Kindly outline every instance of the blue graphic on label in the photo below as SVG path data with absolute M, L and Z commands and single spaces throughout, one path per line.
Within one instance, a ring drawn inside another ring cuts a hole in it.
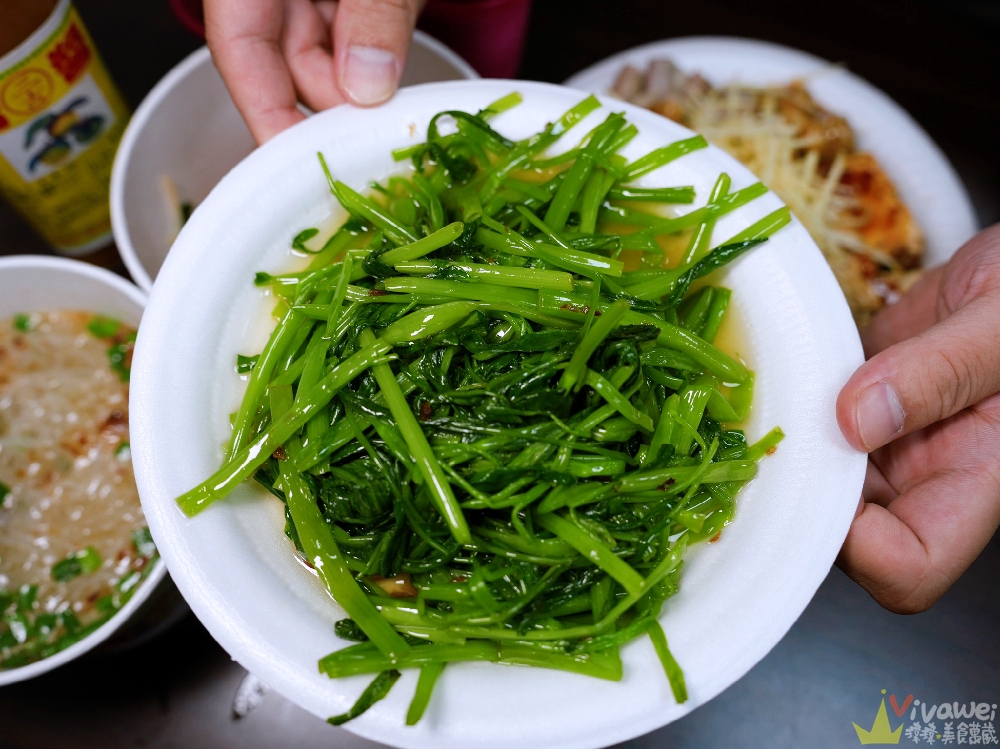
M 0 135 L 0 153 L 26 182 L 32 182 L 67 164 L 86 149 L 115 122 L 115 115 L 97 84 L 88 72 L 70 91 L 68 95 L 34 118 Z

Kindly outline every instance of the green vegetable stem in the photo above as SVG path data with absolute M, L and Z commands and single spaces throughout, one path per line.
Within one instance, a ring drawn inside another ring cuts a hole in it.
M 311 227 L 296 235 L 293 246 L 311 256 L 306 270 L 280 275 L 260 273 L 254 281 L 275 291 L 277 324 L 263 350 L 234 362 L 247 384 L 221 467 L 177 500 L 182 511 L 195 516 L 251 477 L 283 505 L 290 550 L 310 565 L 348 617 L 331 624 L 331 651 L 318 665 L 331 679 L 367 673 L 375 677 L 351 709 L 330 723 L 350 721 L 386 695 L 403 669 L 420 670 L 406 723 L 418 723 L 448 662 L 472 661 L 540 667 L 613 681 L 622 679 L 621 645 L 649 635 L 676 701 L 688 699 L 682 668 L 672 654 L 658 617 L 680 585 L 686 547 L 721 535 L 736 513 L 738 494 L 785 435 L 777 428 L 750 445 L 740 426 L 752 406 L 753 372 L 715 344 L 734 307 L 720 272 L 734 261 L 767 250 L 767 241 L 791 220 L 784 207 L 720 243 L 716 220 L 766 193 L 759 183 L 735 191 L 724 173 L 698 207 L 694 187 L 669 185 L 670 163 L 708 146 L 701 136 L 665 145 L 629 163 L 619 152 L 639 131 L 619 113 L 606 114 L 594 128 L 555 154 L 547 152 L 601 105 L 591 96 L 531 137 L 512 142 L 503 133 L 501 113 L 521 102 L 514 93 L 475 112 L 445 111 L 432 118 L 425 142 L 393 153 L 413 168 L 361 193 L 336 178 L 336 165 L 320 160 L 333 198 L 349 217 L 328 239 Z M 678 262 L 668 263 L 660 241 L 685 247 Z M 90 562 L 74 554 L 61 574 L 79 574 Z M 335 634 L 354 643 L 335 650 Z

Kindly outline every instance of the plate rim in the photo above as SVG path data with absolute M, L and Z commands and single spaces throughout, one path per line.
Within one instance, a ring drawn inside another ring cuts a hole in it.
M 180 538 L 179 511 L 172 504 L 172 497 L 159 497 L 147 499 L 152 494 L 166 495 L 147 483 L 154 480 L 157 472 L 150 464 L 156 462 L 155 455 L 146 443 L 145 428 L 155 411 L 146 397 L 150 376 L 156 367 L 155 347 L 146 354 L 147 346 L 156 347 L 147 340 L 161 332 L 159 328 L 165 325 L 161 305 L 168 309 L 178 303 L 166 295 L 176 291 L 167 287 L 180 284 L 195 258 L 196 237 L 203 223 L 208 224 L 207 213 L 195 214 L 183 231 L 174 250 L 165 263 L 158 282 L 154 287 L 144 327 L 140 331 L 133 371 L 135 386 L 130 408 L 139 428 L 133 436 L 133 449 L 136 460 L 137 477 L 144 502 L 152 505 L 147 512 L 156 535 L 158 525 L 171 512 Z M 190 573 L 185 564 L 175 565 L 177 585 L 187 596 L 193 597 L 191 607 L 210 631 L 236 659 L 254 671 L 252 653 L 246 641 L 233 628 L 233 623 L 215 619 L 222 614 L 220 607 L 202 599 L 197 589 L 201 580 L 189 577 Z M 725 683 L 712 685 L 710 692 L 699 704 L 712 698 L 744 674 L 776 645 L 808 604 L 829 568 L 824 560 L 823 569 L 815 573 L 809 593 L 800 600 L 796 598 L 795 615 L 786 621 L 782 618 L 781 633 L 760 652 L 751 652 L 738 668 L 736 679 L 724 678 Z M 557 744 L 563 747 L 591 747 L 628 739 L 656 728 L 693 710 L 697 705 L 690 702 L 665 721 L 651 713 L 642 721 L 608 734 L 603 733 L 599 739 L 581 737 Z M 390 728 L 389 733 L 361 719 L 344 727 L 361 736 L 406 747 L 423 747 L 450 743 L 447 737 L 425 736 L 414 732 L 408 735 L 399 731 L 402 724 Z M 527 93 L 528 89 L 566 92 L 565 87 L 524 81 L 495 81 L 481 82 L 454 81 L 426 84 L 408 90 L 414 93 L 418 90 L 466 88 L 472 86 L 486 87 L 507 93 L 512 89 Z M 214 195 L 223 194 L 252 171 L 256 162 L 264 163 L 268 153 L 265 146 L 252 154 L 224 178 L 205 202 L 209 203 Z M 297 136 L 294 128 L 316 127 L 334 121 L 344 109 L 338 108 L 311 118 L 271 141 L 279 144 Z M 849 508 L 845 507 L 838 532 L 838 540 L 830 542 L 830 564 L 853 517 L 854 500 Z M 848 485 L 853 479 L 859 494 L 864 472 L 864 458 L 860 453 L 845 460 L 857 469 L 849 478 Z M 634 117 L 651 122 L 656 114 L 628 105 Z M 171 564 L 175 563 L 173 543 L 165 544 L 161 542 L 162 552 Z M 816 266 L 826 279 L 823 283 L 836 284 L 828 267 L 824 264 Z M 720 155 L 736 169 L 746 171 L 720 150 Z M 617 103 L 604 96 L 604 104 L 620 108 Z M 841 298 L 843 316 L 850 319 L 846 304 Z M 271 684 L 281 693 L 288 695 L 280 684 Z M 857 353 L 860 362 L 860 341 L 856 342 Z M 301 700 L 289 696 L 290 700 L 302 705 Z M 222 626 L 228 627 L 230 631 L 219 633 Z M 417 93 L 404 94 L 400 96 L 416 96 Z M 818 259 L 819 251 L 812 245 Z M 305 707 L 321 717 L 316 711 Z M 672 123 L 673 128 L 681 127 Z

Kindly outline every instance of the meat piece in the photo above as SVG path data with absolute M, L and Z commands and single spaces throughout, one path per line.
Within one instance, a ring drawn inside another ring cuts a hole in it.
M 622 100 L 631 102 L 643 87 L 643 76 L 641 72 L 632 66 L 626 66 L 619 74 L 612 89 L 612 94 Z
M 924 247 L 923 235 L 906 206 L 902 203 L 891 181 L 873 156 L 865 152 L 856 152 L 849 155 L 840 183 L 856 200 L 860 208 L 859 222 L 855 230 L 865 244 L 888 254 L 904 269 L 910 270 L 919 266 Z
M 663 59 L 657 59 L 650 62 L 646 76 L 646 93 L 654 101 L 676 94 L 683 75 L 671 61 Z

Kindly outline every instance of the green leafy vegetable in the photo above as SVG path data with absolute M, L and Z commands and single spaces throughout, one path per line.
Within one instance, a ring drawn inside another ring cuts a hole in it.
M 686 702 L 688 697 L 685 679 L 682 670 L 669 650 L 665 634 L 659 622 L 653 621 L 648 626 L 647 630 L 659 658 L 667 676 L 675 700 L 680 704 Z
M 393 153 L 415 164 L 413 180 L 393 177 L 364 196 L 339 180 L 320 157 L 332 195 L 351 216 L 304 272 L 256 277 L 278 295 L 277 326 L 259 356 L 237 358 L 237 369 L 249 375 L 226 460 L 215 474 L 177 499 L 182 511 L 195 516 L 251 476 L 284 504 L 289 553 L 300 552 L 351 618 L 335 622 L 334 632 L 353 644 L 321 659 L 320 670 L 331 677 L 378 674 L 351 711 L 330 720 L 340 725 L 386 694 L 402 668 L 421 670 L 406 723 L 420 721 L 446 663 L 474 660 L 552 668 L 609 680 L 623 678 L 619 647 L 644 634 L 650 635 L 678 703 L 687 699 L 684 678 L 657 620 L 665 601 L 677 592 L 687 545 L 717 536 L 733 518 L 738 491 L 783 435 L 776 429 L 751 446 L 735 424 L 747 417 L 753 392 L 753 373 L 713 344 L 727 315 L 731 293 L 711 283 L 715 271 L 762 244 L 791 219 L 783 208 L 718 246 L 712 245 L 716 219 L 767 192 L 758 184 L 731 193 L 729 176 L 720 175 L 705 205 L 678 216 L 656 215 L 633 206 L 694 202 L 693 187 L 637 187 L 629 182 L 706 145 L 700 136 L 662 147 L 628 165 L 618 151 L 638 133 L 621 114 L 611 113 L 576 145 L 551 158 L 544 152 L 600 105 L 588 97 L 533 137 L 514 143 L 487 123 L 493 113 L 518 104 L 514 95 L 477 113 L 444 111 L 432 119 L 425 143 Z M 668 268 L 656 239 L 689 231 L 692 238 L 680 264 Z M 310 228 L 296 237 L 300 245 L 316 233 Z
M 236 365 L 236 369 L 237 373 L 244 374 L 252 371 L 259 358 L 259 355 L 251 356 L 245 356 L 241 354 L 237 354 Z
M 429 703 L 432 692 L 437 680 L 445 668 L 445 662 L 423 664 L 420 668 L 417 686 L 406 716 L 406 724 L 411 726 L 417 724 L 422 717 Z
M 393 669 L 381 672 L 362 693 L 348 712 L 341 715 L 331 717 L 327 719 L 328 723 L 337 726 L 357 717 L 365 712 L 376 702 L 387 696 L 392 687 L 401 675 L 399 671 Z
M 291 245 L 292 249 L 309 254 L 316 254 L 320 250 L 312 250 L 306 247 L 305 243 L 319 233 L 319 229 L 315 228 L 307 228 L 298 233 L 293 239 Z

